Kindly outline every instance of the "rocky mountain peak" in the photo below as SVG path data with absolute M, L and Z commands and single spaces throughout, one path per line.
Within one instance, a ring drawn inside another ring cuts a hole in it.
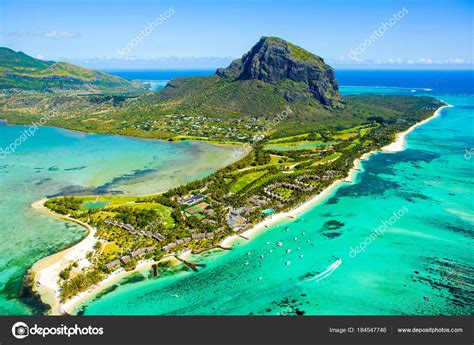
M 335 105 L 339 103 L 340 97 L 338 86 L 333 69 L 325 63 L 322 58 L 280 38 L 274 37 L 262 37 L 242 58 L 234 60 L 227 68 L 221 68 L 216 71 L 217 75 L 224 78 L 228 78 L 236 80 L 258 80 L 269 83 L 276 83 L 283 80 L 305 83 L 313 96 L 324 105 L 329 106 Z

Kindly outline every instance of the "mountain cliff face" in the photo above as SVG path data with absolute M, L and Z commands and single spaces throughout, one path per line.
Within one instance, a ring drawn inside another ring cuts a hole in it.
M 282 39 L 274 37 L 263 37 L 242 58 L 234 60 L 227 68 L 219 68 L 214 75 L 203 77 L 177 78 L 170 81 L 166 87 L 157 96 L 155 102 L 161 103 L 168 111 L 173 112 L 200 114 L 212 116 L 216 115 L 265 117 L 274 116 L 284 110 L 290 109 L 295 118 L 315 119 L 333 115 L 335 110 L 344 108 L 333 69 L 329 66 L 319 57 L 305 50 Z
M 318 56 L 311 53 L 280 38 L 272 37 L 262 37 L 258 43 L 247 53 L 241 58 L 233 61 L 228 68 L 221 68 L 217 70 L 216 74 L 223 78 L 229 78 L 237 80 L 258 80 L 269 83 L 276 83 L 283 80 L 289 80 L 306 84 L 308 89 L 315 98 L 324 105 L 333 106 L 340 101 L 340 95 L 338 90 L 338 86 L 333 69 L 325 63 L 323 59 Z M 291 97 L 286 96 L 290 102 Z

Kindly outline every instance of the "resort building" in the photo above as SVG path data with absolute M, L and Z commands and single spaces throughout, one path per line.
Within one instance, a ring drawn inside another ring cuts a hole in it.
M 264 199 L 256 195 L 254 195 L 248 198 L 248 200 L 249 202 L 258 207 L 261 207 L 267 204 L 267 200 Z
M 104 265 L 107 267 L 107 269 L 111 270 L 115 268 L 120 265 L 120 260 L 116 260 L 112 261 Z
M 106 219 L 104 222 L 111 225 L 118 227 L 119 227 L 128 231 L 132 234 L 140 235 L 142 236 L 155 238 L 156 240 L 161 241 L 165 240 L 166 238 L 162 235 L 158 233 L 153 233 L 149 231 L 140 230 L 133 227 L 132 225 L 123 223 L 112 219 Z

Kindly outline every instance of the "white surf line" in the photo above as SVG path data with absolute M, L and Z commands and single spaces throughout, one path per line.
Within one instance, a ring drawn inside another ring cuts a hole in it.
M 312 281 L 314 280 L 319 281 L 324 279 L 330 276 L 342 263 L 342 259 L 337 259 L 336 261 L 329 266 L 328 266 L 326 270 L 316 276 L 311 278 L 305 281 Z

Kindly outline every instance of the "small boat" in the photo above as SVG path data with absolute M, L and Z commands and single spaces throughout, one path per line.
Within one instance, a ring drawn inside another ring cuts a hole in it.
M 298 257 L 303 258 L 304 255 L 302 254 Z
M 269 245 L 271 243 L 268 241 L 264 244 Z
M 260 254 L 260 258 L 263 259 L 264 257 L 263 253 L 261 256 Z
M 291 249 L 287 249 L 286 252 L 286 253 L 290 253 L 291 251 Z
M 302 247 L 298 246 L 297 250 L 300 250 L 301 248 Z
M 305 236 L 305 232 L 302 232 L 302 236 Z
M 289 266 L 291 263 L 291 261 L 287 261 L 286 264 L 286 266 Z
M 248 266 L 249 264 L 249 262 L 245 262 L 245 266 Z
M 311 243 L 311 241 L 309 240 L 307 240 L 307 243 Z
M 283 243 L 281 242 L 277 242 L 277 246 L 281 247 Z
M 297 241 L 299 239 L 296 237 L 294 237 L 294 241 Z
M 286 227 L 285 230 L 288 231 L 291 229 L 288 227 Z
M 258 279 L 258 281 L 262 280 L 262 279 L 261 275 Z
M 339 258 L 333 263 L 329 266 L 328 266 L 326 270 L 325 270 L 321 273 L 309 279 L 308 281 L 312 281 L 314 280 L 319 281 L 325 279 L 331 275 L 342 263 L 342 259 Z
M 251 255 L 251 252 L 248 252 L 247 255 Z
M 270 248 L 269 253 L 272 253 L 274 251 L 271 249 Z

